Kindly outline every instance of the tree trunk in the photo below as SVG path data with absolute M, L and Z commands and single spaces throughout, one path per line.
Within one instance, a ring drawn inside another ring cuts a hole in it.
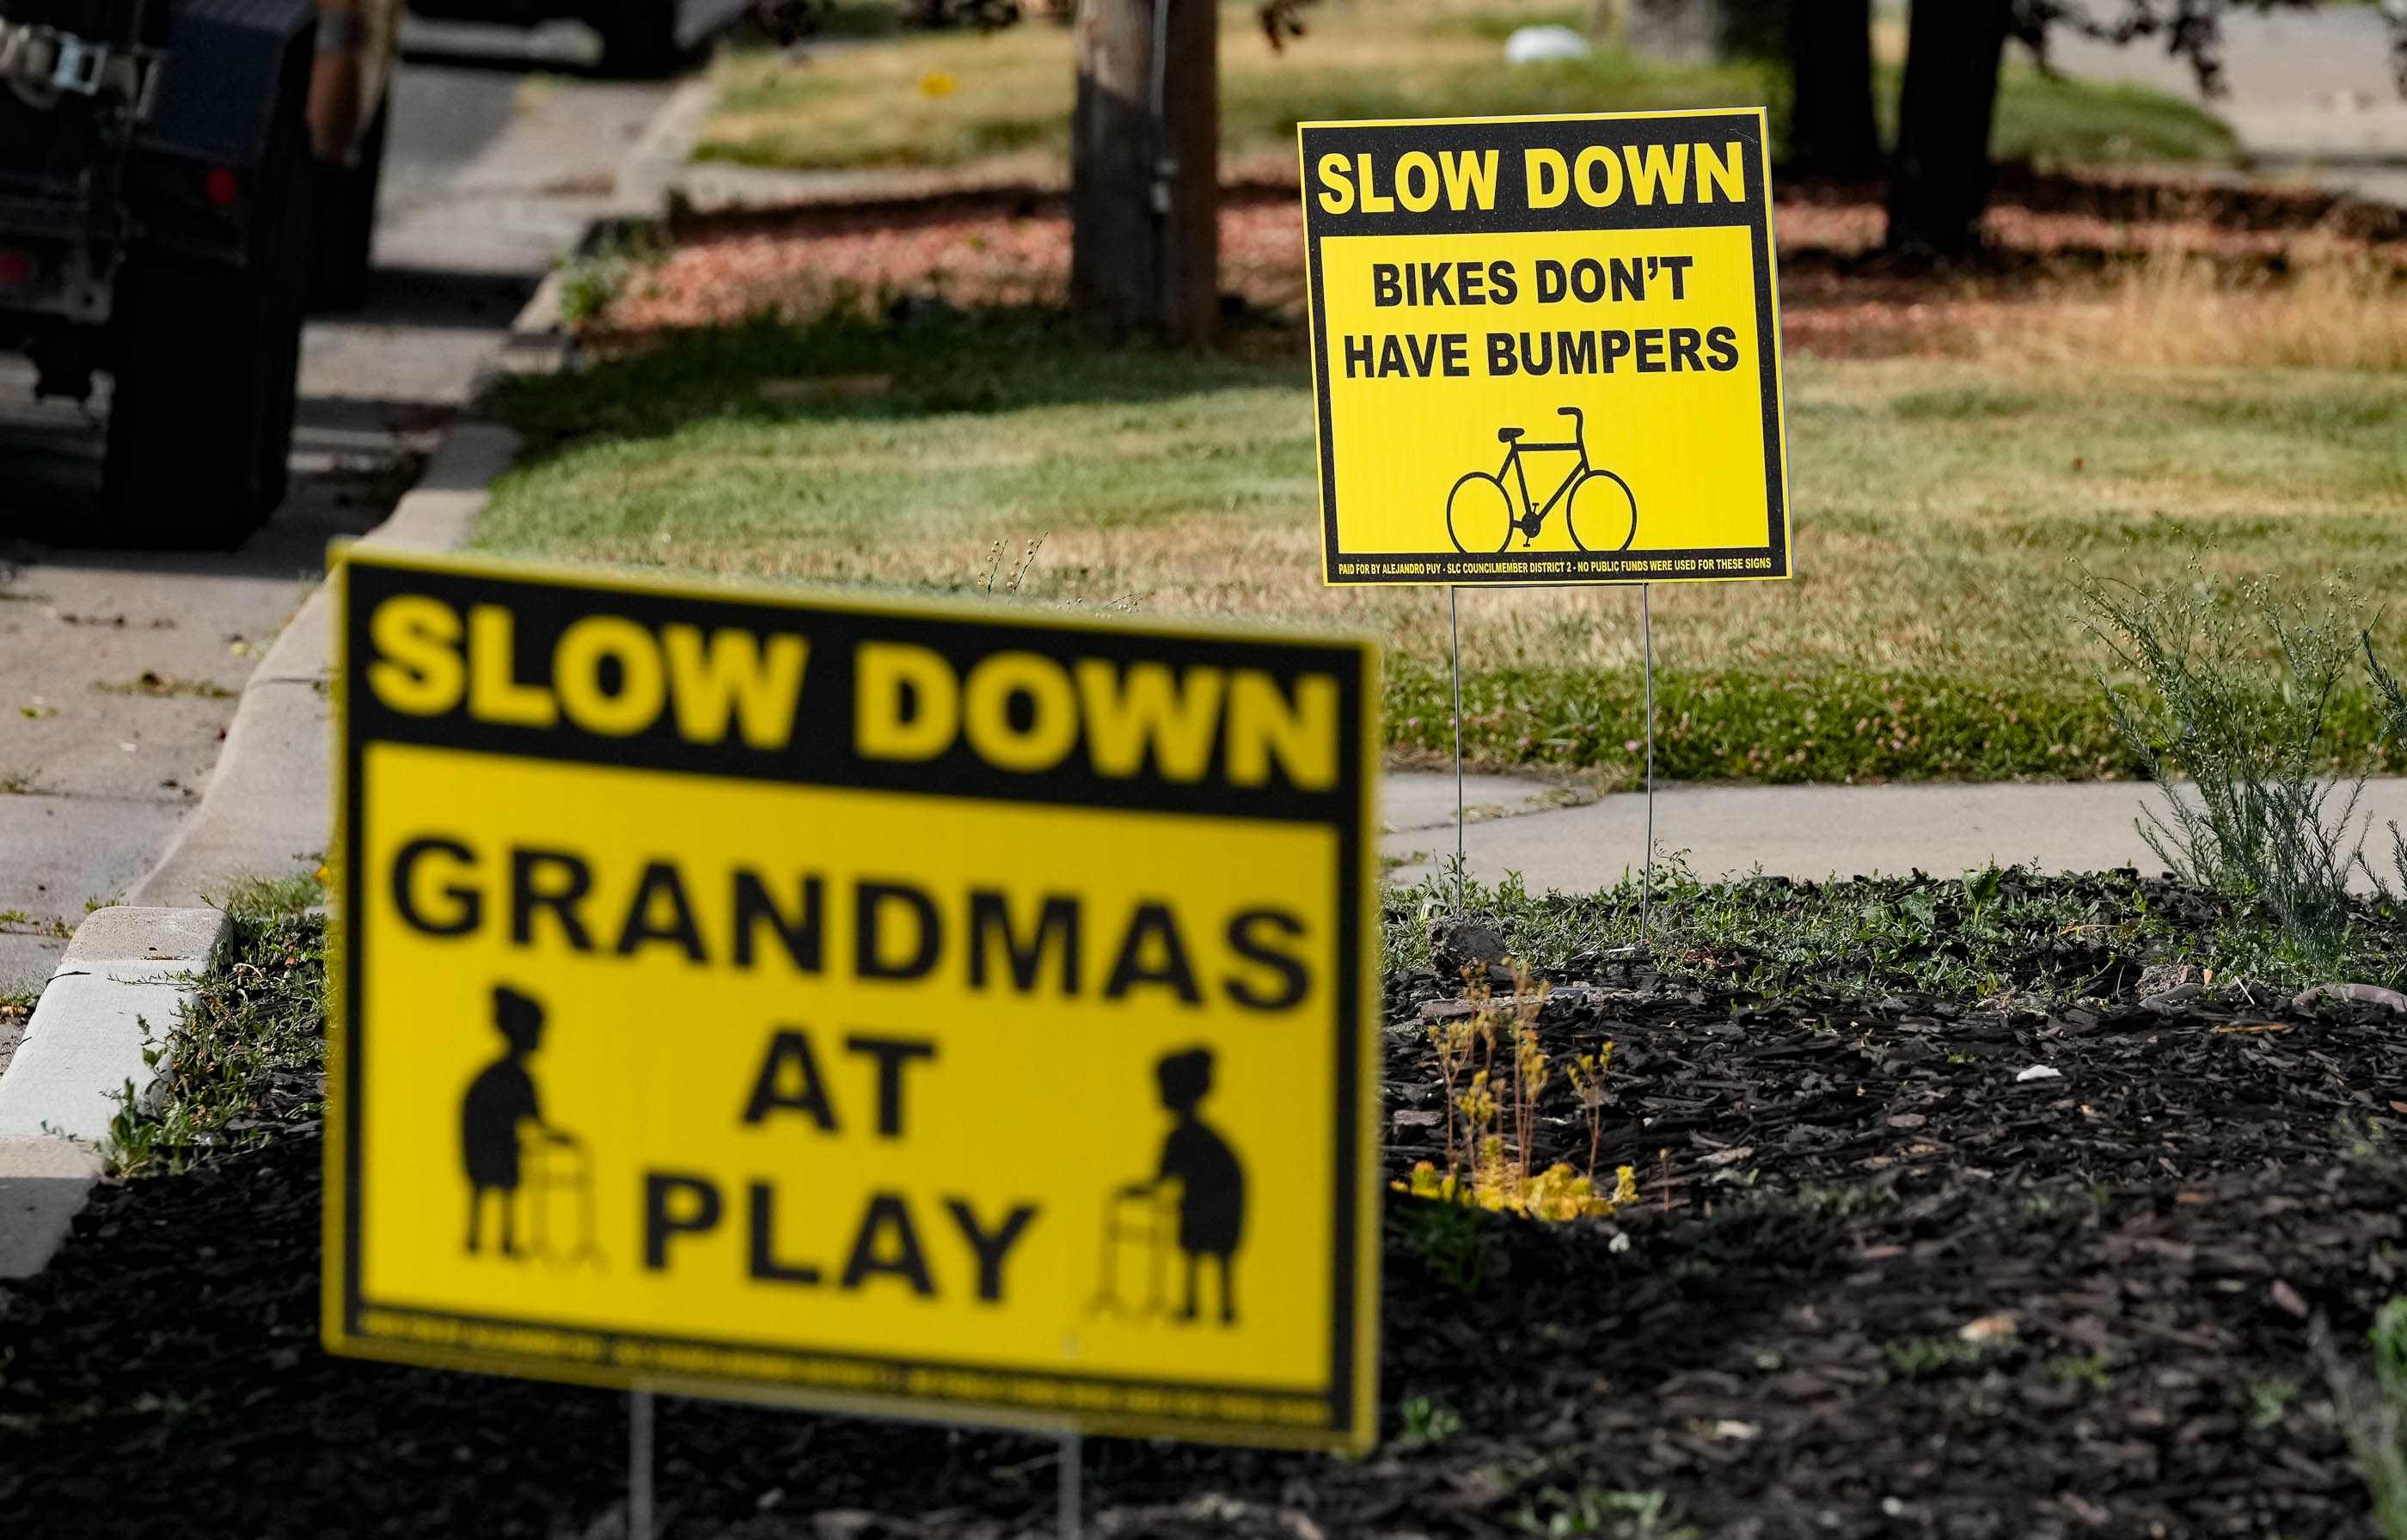
M 1852 181 L 1875 177 L 1880 171 L 1878 133 L 1873 110 L 1870 0 L 1794 0 L 1788 22 L 1787 42 L 1794 80 L 1790 159 L 1796 171 Z
M 1212 0 L 1081 0 L 1077 19 L 1077 94 L 1073 124 L 1073 308 L 1084 321 L 1105 335 L 1148 332 L 1183 342 L 1207 341 L 1217 321 L 1217 8 Z
M 1890 188 L 1888 242 L 1890 248 L 1921 256 L 1958 256 L 1976 247 L 1990 180 L 1989 137 L 2012 0 L 1917 0 L 1912 9 L 1907 63 L 1901 103 L 1899 138 Z

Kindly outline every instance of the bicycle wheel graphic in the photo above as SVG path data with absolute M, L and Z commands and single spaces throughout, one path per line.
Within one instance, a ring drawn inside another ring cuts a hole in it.
M 1449 493 L 1446 513 L 1449 533 L 1459 551 L 1468 554 L 1501 553 L 1506 548 L 1516 526 L 1510 496 L 1501 479 L 1490 473 L 1474 471 L 1460 479 Z
M 1634 539 L 1637 513 L 1634 496 L 1620 476 L 1609 471 L 1592 470 L 1578 483 L 1566 502 L 1566 526 L 1575 546 L 1585 551 L 1612 552 L 1626 550 Z

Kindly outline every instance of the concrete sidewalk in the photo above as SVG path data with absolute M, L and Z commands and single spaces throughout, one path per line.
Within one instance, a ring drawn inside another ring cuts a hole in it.
M 243 876 L 282 876 L 305 868 L 332 847 L 331 753 L 331 603 L 323 587 L 313 592 L 278 639 L 244 690 L 206 797 L 180 827 L 166 852 L 128 897 L 135 906 L 201 906 Z M 516 457 L 517 436 L 491 424 L 464 423 L 452 428 L 419 484 L 361 544 L 439 551 L 463 544 L 493 480 Z
M 2205 97 L 2188 63 L 2167 54 L 2161 42 L 2137 42 L 2122 48 L 2060 34 L 2051 41 L 2051 63 L 2071 76 L 2146 83 L 2196 103 L 2229 124 L 2257 170 L 2296 177 L 2377 201 L 2407 204 L 2407 100 L 2402 100 L 2390 75 L 2390 31 L 2372 6 L 2351 5 L 2259 15 L 2235 11 L 2221 18 L 2224 96 Z
M 2123 782 L 2066 784 L 1930 784 L 1863 786 L 1674 785 L 1658 790 L 1655 847 L 1662 856 L 1685 851 L 1694 872 L 1708 878 L 1754 870 L 1802 879 L 1920 870 L 1949 875 L 1988 865 L 2024 863 L 2046 871 L 2107 869 L 2129 864 L 2153 873 L 2162 869 L 2135 827 L 2146 808 L 2162 806 L 2162 791 L 2151 784 Z M 1464 801 L 1496 811 L 1464 828 L 1470 875 L 1488 883 L 1517 871 L 1531 891 L 1586 892 L 1613 883 L 1640 865 L 1645 845 L 1645 798 L 1638 794 L 1613 795 L 1580 807 L 1546 809 L 1545 784 L 1506 777 L 1472 777 Z M 1438 871 L 1454 852 L 1454 782 L 1449 773 L 1389 776 L 1382 853 L 1398 862 L 1391 879 L 1407 883 Z M 2371 821 L 2370 854 L 2388 851 L 2387 821 L 2407 825 L 2407 778 L 2369 782 L 2358 812 Z

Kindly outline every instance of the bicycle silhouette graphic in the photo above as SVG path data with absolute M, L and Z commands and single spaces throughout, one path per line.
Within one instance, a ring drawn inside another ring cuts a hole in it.
M 1508 447 L 1498 472 L 1471 472 L 1458 480 L 1448 494 L 1446 516 L 1449 533 L 1458 550 L 1467 554 L 1503 553 L 1518 530 L 1526 546 L 1532 544 L 1559 505 L 1574 546 L 1583 551 L 1616 552 L 1627 549 L 1634 539 L 1637 513 L 1634 496 L 1620 475 L 1591 464 L 1585 443 L 1583 409 L 1565 405 L 1557 414 L 1573 418 L 1573 438 L 1563 443 L 1524 442 L 1525 428 L 1500 428 L 1498 440 Z M 1528 454 L 1567 452 L 1577 459 L 1543 505 L 1532 500 L 1524 461 Z

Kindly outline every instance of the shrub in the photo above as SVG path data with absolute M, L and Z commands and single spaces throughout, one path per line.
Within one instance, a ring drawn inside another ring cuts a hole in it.
M 2366 868 L 2355 814 L 2364 777 L 2329 779 L 2326 742 L 2334 701 L 2364 635 L 2346 590 L 2335 584 L 2315 612 L 2260 579 L 2229 591 L 2194 561 L 2189 585 L 2154 592 L 2082 573 L 2082 591 L 2093 627 L 2119 668 L 2144 682 L 2132 689 L 2101 676 L 2115 728 L 2151 778 L 2168 784 L 2162 811 L 2150 811 L 2140 831 L 2165 865 L 2186 883 L 2262 901 L 2311 971 L 2336 971 L 2344 957 L 2351 921 L 2350 878 Z M 2187 795 L 2170 786 L 2177 771 L 2190 780 Z
M 2371 1496 L 2375 1519 L 2386 1540 L 2407 1540 L 2407 1296 L 2395 1296 L 2381 1307 L 2368 1335 L 2375 1370 L 2371 1386 L 2356 1366 L 2341 1360 L 2320 1314 L 2312 1324 L 2311 1344 L 2333 1392 L 2335 1412 Z

